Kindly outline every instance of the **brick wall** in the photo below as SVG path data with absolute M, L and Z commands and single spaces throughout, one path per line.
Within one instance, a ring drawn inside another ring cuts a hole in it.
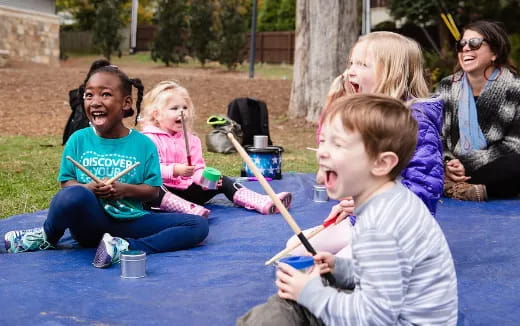
M 8 61 L 29 62 L 44 64 L 55 65 L 59 64 L 60 45 L 59 40 L 59 21 L 57 16 L 28 10 L 18 9 L 0 5 L 0 50 L 8 52 Z

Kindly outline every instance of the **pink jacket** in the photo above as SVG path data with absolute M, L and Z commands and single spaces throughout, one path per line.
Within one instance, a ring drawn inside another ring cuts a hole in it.
M 186 147 L 183 133 L 170 134 L 155 126 L 146 126 L 141 132 L 149 137 L 155 144 L 157 148 L 159 156 L 161 173 L 164 185 L 179 189 L 187 189 L 193 183 L 200 184 L 202 173 L 205 167 L 205 163 L 202 154 L 201 140 L 195 135 L 188 133 L 188 138 L 192 165 L 195 165 L 195 171 L 192 177 L 173 176 L 173 166 L 180 163 L 187 164 L 187 158 Z

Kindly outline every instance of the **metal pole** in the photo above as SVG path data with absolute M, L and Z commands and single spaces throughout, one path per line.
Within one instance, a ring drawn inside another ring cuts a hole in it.
M 138 0 L 132 0 L 131 22 L 131 35 L 130 54 L 134 54 L 136 51 L 136 36 L 137 30 L 138 10 Z
M 362 34 L 366 34 L 370 33 L 371 29 L 371 15 L 370 0 L 363 0 L 363 6 L 362 25 Z
M 252 79 L 254 78 L 254 72 L 256 45 L 256 31 L 257 9 L 257 1 L 253 0 L 252 20 L 251 23 L 251 35 L 250 40 L 251 38 L 250 49 L 249 71 L 249 78 Z

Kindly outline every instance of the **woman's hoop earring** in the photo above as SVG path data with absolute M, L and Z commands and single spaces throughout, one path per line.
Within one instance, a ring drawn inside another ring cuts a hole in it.
M 499 72 L 495 78 L 493 79 L 492 80 L 487 78 L 486 74 L 487 68 L 484 70 L 484 78 L 488 81 L 496 81 L 500 76 L 502 72 L 502 71 L 501 67 L 498 67 L 499 71 Z M 494 59 L 491 64 L 488 68 L 491 67 L 495 67 Z M 494 72 L 494 69 L 493 70 Z

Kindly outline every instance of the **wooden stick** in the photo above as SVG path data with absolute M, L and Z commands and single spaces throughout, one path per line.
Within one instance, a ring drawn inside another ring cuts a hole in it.
M 94 181 L 97 183 L 102 183 L 102 181 L 98 178 L 82 165 L 78 162 L 73 159 L 69 156 L 66 156 L 66 160 L 67 159 L 70 161 L 78 168 L 82 171 Z
M 124 170 L 115 176 L 108 180 L 108 181 L 104 184 L 109 185 L 117 180 L 126 174 L 139 165 L 140 165 L 140 162 L 136 162 L 136 163 L 128 167 Z
M 192 165 L 191 158 L 190 150 L 189 146 L 188 135 L 185 122 L 184 113 L 185 112 L 181 111 L 181 119 L 183 131 L 185 142 L 187 157 L 187 162 L 190 167 Z
M 456 32 L 445 14 L 443 13 L 441 13 L 441 17 L 443 21 L 454 38 L 456 40 L 458 40 L 457 37 L 458 36 Z
M 66 160 L 67 159 L 72 162 L 75 166 L 81 170 L 86 174 L 94 181 L 97 183 L 102 183 L 103 181 L 98 178 L 93 174 L 86 168 L 78 162 L 73 159 L 69 156 L 66 156 Z M 108 181 L 104 184 L 109 185 L 117 180 L 129 172 L 141 163 L 137 162 L 131 166 L 128 167 L 124 170 L 115 176 L 108 180 Z
M 272 258 L 265 262 L 266 266 L 286 256 L 295 249 L 299 247 L 299 246 L 303 244 L 301 242 L 297 242 L 289 247 L 287 247 L 272 257 Z M 308 234 L 306 237 L 309 240 L 318 234 L 326 228 L 333 223 L 334 223 L 337 218 L 337 215 L 336 217 L 326 222 L 319 226 Z
M 460 33 L 457 27 L 451 14 L 449 13 L 448 12 L 447 17 L 451 24 L 453 29 L 456 34 L 455 36 L 456 40 L 456 41 L 460 40 Z
M 237 151 L 253 173 L 269 196 L 273 201 L 275 205 L 278 209 L 286 221 L 305 247 L 312 255 L 316 255 L 316 252 L 290 214 L 279 198 L 276 195 L 273 190 L 259 170 L 246 152 L 243 148 L 234 137 L 231 133 L 227 133 L 228 138 L 229 138 Z M 331 285 L 335 284 L 335 280 L 331 273 L 327 273 L 323 275 Z
M 230 132 L 227 135 L 242 158 L 248 166 L 262 186 L 266 192 L 273 201 L 275 205 L 291 228 L 295 234 L 300 234 L 301 230 L 289 213 L 288 211 L 266 180 L 249 156 L 238 142 Z

